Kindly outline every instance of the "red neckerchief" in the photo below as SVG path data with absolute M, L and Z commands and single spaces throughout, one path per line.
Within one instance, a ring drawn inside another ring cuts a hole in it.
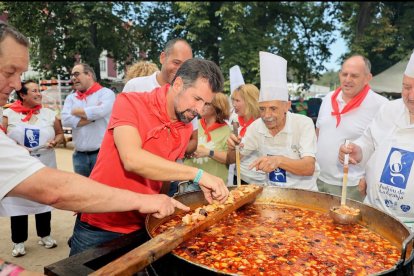
M 207 142 L 211 141 L 211 136 L 210 132 L 225 125 L 228 125 L 225 123 L 218 123 L 216 122 L 209 127 L 207 127 L 207 124 L 204 118 L 201 118 L 200 123 L 201 121 L 201 126 L 202 126 L 207 137 Z
M 19 100 L 18 100 L 12 104 L 9 108 L 18 113 L 28 114 L 27 115 L 27 116 L 21 120 L 24 122 L 26 122 L 30 120 L 33 114 L 37 114 L 38 112 L 42 107 L 41 105 L 37 105 L 33 108 L 28 108 L 23 106 L 21 101 Z
M 254 121 L 254 118 L 252 118 L 248 121 L 246 123 L 243 118 L 244 117 L 238 116 L 238 121 L 241 127 L 240 136 L 243 137 L 244 137 L 246 131 L 248 126 Z
M 370 91 L 370 86 L 367 84 L 358 94 L 347 103 L 341 112 L 339 112 L 339 108 L 338 104 L 336 100 L 338 95 L 341 90 L 341 87 L 337 88 L 331 98 L 331 102 L 333 110 L 330 115 L 336 116 L 336 126 L 337 128 L 340 123 L 341 119 L 341 115 L 346 113 L 360 106 L 360 105 L 363 101 L 368 93 L 369 89 Z
M 177 147 L 180 142 L 178 129 L 185 127 L 185 123 L 179 121 L 171 122 L 166 109 L 166 96 L 165 96 L 171 84 L 167 84 L 157 89 L 159 90 L 155 93 L 156 97 L 154 97 L 150 100 L 148 104 L 152 106 L 153 114 L 160 120 L 161 124 L 155 127 L 148 132 L 147 137 L 144 142 L 143 145 L 149 140 L 153 138 L 157 139 L 162 131 L 166 128 L 170 130 L 171 135 L 175 138 L 175 144 Z
M 2 132 L 6 133 L 6 129 L 1 125 L 0 126 L 0 131 L 4 131 Z
M 79 91 L 76 91 L 76 98 L 80 99 L 81 100 L 85 100 L 87 96 L 88 96 L 96 92 L 102 88 L 103 88 L 99 83 L 95 82 L 88 90 L 83 93 Z

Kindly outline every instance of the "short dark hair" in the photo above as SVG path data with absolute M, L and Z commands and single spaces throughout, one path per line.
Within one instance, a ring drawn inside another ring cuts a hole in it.
M 79 64 L 75 64 L 75 66 L 77 65 L 81 65 L 83 68 L 84 73 L 89 73 L 91 74 L 93 79 L 96 82 L 97 81 L 96 74 L 93 68 L 89 65 L 85 63 L 77 63 Z
M 181 38 L 176 38 L 169 40 L 165 45 L 163 51 L 167 56 L 171 53 L 175 44 L 180 41 L 188 45 L 188 47 L 192 50 L 191 46 L 190 45 L 185 39 Z
M 16 90 L 16 94 L 18 99 L 19 100 L 23 102 L 23 97 L 22 99 L 21 94 L 26 95 L 27 95 L 28 91 L 27 87 L 25 86 L 30 83 L 34 83 L 37 84 L 37 82 L 33 80 L 27 80 L 22 82 L 21 83 L 21 89 L 17 91 Z
M 184 89 L 192 86 L 198 78 L 202 78 L 208 80 L 210 87 L 213 92 L 222 92 L 224 88 L 224 78 L 222 73 L 219 67 L 215 63 L 211 61 L 198 58 L 194 58 L 186 60 L 178 70 L 172 82 L 172 85 L 177 77 L 181 77 L 184 84 Z
M 12 26 L 0 20 L 0 45 L 4 40 L 7 36 L 8 36 L 12 37 L 16 42 L 28 48 L 30 44 L 28 38 L 25 36 Z M 0 50 L 0 55 L 2 54 L 1 51 L 1 47 Z

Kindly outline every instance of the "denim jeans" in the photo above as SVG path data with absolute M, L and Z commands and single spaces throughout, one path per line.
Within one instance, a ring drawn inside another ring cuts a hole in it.
M 80 216 L 78 216 L 75 223 L 73 234 L 69 242 L 71 250 L 69 256 L 71 256 L 82 252 L 86 250 L 97 246 L 103 243 L 114 239 L 123 235 L 122 233 L 110 232 L 90 225 L 84 222 L 80 221 Z
M 89 177 L 96 162 L 97 158 L 98 152 L 91 154 L 87 153 L 79 152 L 75 150 L 73 154 L 73 162 L 74 170 L 75 172 L 84 176 Z

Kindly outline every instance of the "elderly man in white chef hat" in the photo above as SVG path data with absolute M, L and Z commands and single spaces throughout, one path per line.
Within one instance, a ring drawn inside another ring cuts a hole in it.
M 414 53 L 413 53 L 406 68 L 402 82 L 402 98 L 385 103 L 381 108 L 362 136 L 346 147 L 344 145 L 340 147 L 339 154 L 339 159 L 343 164 L 344 154 L 350 154 L 349 159 L 349 163 L 365 166 L 366 188 L 366 196 L 364 203 L 372 205 L 389 214 L 394 215 L 413 229 L 414 221 L 414 171 L 413 167 L 414 155 Z
M 286 73 L 287 69 L 287 61 L 283 58 L 267 52 L 260 52 L 260 72 L 261 86 L 259 99 L 260 117 L 249 126 L 243 139 L 232 134 L 227 141 L 229 149 L 234 149 L 236 144 L 240 143 L 242 159 L 252 154 L 257 154 L 261 156 L 250 164 L 249 169 L 263 172 L 260 184 L 312 190 L 317 190 L 316 181 L 318 174 L 317 165 L 315 160 L 316 150 L 316 135 L 313 122 L 309 117 L 288 112 L 292 103 L 288 100 L 288 93 Z M 235 152 L 228 152 L 229 158 L 235 160 Z

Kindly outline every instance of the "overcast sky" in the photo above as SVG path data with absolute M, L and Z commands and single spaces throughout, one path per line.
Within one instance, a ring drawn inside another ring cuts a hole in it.
M 340 37 L 340 35 L 337 31 L 335 34 L 337 41 L 331 45 L 330 50 L 332 54 L 331 59 L 323 65 L 329 70 L 339 71 L 341 63 L 338 61 L 339 57 L 347 51 L 347 47 L 344 40 Z

